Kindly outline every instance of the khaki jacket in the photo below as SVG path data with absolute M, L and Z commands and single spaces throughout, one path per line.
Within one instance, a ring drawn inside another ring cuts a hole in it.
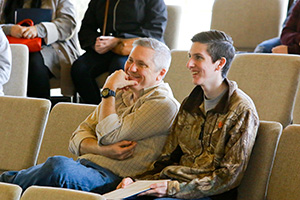
M 203 106 L 203 89 L 198 85 L 184 102 L 174 122 L 171 134 L 168 139 L 161 158 L 153 165 L 154 169 L 162 169 L 158 174 L 147 176 L 155 171 L 145 173 L 145 174 L 138 177 L 144 179 L 173 179 L 168 182 L 168 195 L 173 197 L 191 199 L 217 195 L 228 191 L 235 188 L 239 185 L 247 166 L 255 140 L 259 123 L 259 119 L 254 105 L 252 101 L 245 93 L 238 89 L 236 83 L 225 79 L 226 83 L 229 85 L 229 90 L 222 98 L 216 107 L 205 114 L 200 107 Z

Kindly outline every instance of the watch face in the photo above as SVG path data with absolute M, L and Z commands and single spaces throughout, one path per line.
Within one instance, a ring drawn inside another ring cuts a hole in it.
M 104 97 L 108 95 L 109 94 L 109 90 L 106 88 L 102 90 L 102 96 L 104 96 Z

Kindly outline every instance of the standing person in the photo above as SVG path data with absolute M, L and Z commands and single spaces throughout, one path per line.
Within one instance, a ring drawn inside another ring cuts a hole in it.
M 249 96 L 239 89 L 236 83 L 227 79 L 226 76 L 235 53 L 231 38 L 223 32 L 213 30 L 196 34 L 192 39 L 193 43 L 189 52 L 189 59 L 187 66 L 191 73 L 193 82 L 196 86 L 189 96 L 185 99 L 174 122 L 172 130 L 160 158 L 152 165 L 152 169 L 136 177 L 139 179 L 172 179 L 163 183 L 151 185 L 152 189 L 141 194 L 141 195 L 149 195 L 157 197 L 171 197 L 175 199 L 199 199 L 203 200 L 228 199 L 236 199 L 237 192 L 236 188 L 239 184 L 246 169 L 256 137 L 259 121 L 255 106 Z M 125 187 L 133 181 L 131 178 L 125 178 L 117 187 Z M 145 196 L 141 196 L 141 199 L 145 199 Z
M 45 98 L 50 99 L 50 78 L 54 77 L 60 79 L 60 84 L 63 94 L 73 95 L 74 93 L 71 77 L 66 77 L 62 71 L 69 71 L 73 61 L 80 55 L 76 44 L 77 38 L 76 30 L 75 9 L 71 0 L 5 0 L 3 13 L 0 20 L 5 34 L 8 35 L 19 38 L 30 38 L 41 37 L 43 40 L 42 50 L 38 52 L 33 52 L 29 53 L 29 67 L 27 96 L 32 97 Z M 19 8 L 37 8 L 52 9 L 52 22 L 42 22 L 33 26 L 27 27 L 14 24 L 15 10 Z
M 79 32 L 79 37 L 81 48 L 87 51 L 73 63 L 71 72 L 73 81 L 76 89 L 84 103 L 99 104 L 101 100 L 99 88 L 96 82 L 95 78 L 104 73 L 107 72 L 111 73 L 119 69 L 123 69 L 124 64 L 127 59 L 127 56 L 117 55 L 110 50 L 115 47 L 121 38 L 151 37 L 159 40 L 163 42 L 163 37 L 167 22 L 167 9 L 163 0 L 109 0 L 109 5 L 106 29 L 104 37 L 102 32 L 105 13 L 106 0 L 91 0 L 82 22 L 81 28 Z
M 12 59 L 11 50 L 8 42 L 5 35 L 0 27 L 0 96 L 4 95 L 3 90 L 3 85 L 8 82 L 10 76 L 11 70 Z
M 60 156 L 51 157 L 44 163 L 25 170 L 6 172 L 0 175 L 0 181 L 17 184 L 21 186 L 24 190 L 32 185 L 36 185 L 60 187 L 75 189 L 94 192 L 102 194 L 114 189 L 125 175 L 134 175 L 144 172 L 157 157 L 159 156 L 164 145 L 170 128 L 179 108 L 179 104 L 173 96 L 171 89 L 168 84 L 163 82 L 163 79 L 168 70 L 170 64 L 171 58 L 170 50 L 162 43 L 154 39 L 148 38 L 144 38 L 135 42 L 134 47 L 125 65 L 125 71 L 121 70 L 116 71 L 107 79 L 102 92 L 103 99 L 100 105 L 84 120 L 73 134 L 70 140 L 69 147 L 70 151 L 75 154 L 80 156 L 76 162 L 72 159 Z
M 272 49 L 272 53 L 294 54 L 300 54 L 300 1 L 297 1 L 291 13 L 291 15 L 285 26 L 282 31 L 280 39 L 282 44 L 282 45 L 277 46 Z

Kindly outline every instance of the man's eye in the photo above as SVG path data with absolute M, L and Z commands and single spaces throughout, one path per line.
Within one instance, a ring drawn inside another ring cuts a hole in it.
M 142 67 L 146 67 L 146 64 L 144 63 L 137 63 L 137 66 Z
M 204 59 L 200 56 L 195 56 L 195 59 L 198 60 Z

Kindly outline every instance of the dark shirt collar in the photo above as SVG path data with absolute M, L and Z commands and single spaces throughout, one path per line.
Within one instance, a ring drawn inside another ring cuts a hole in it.
M 195 113 L 199 114 L 203 112 L 199 108 L 202 103 L 203 103 L 204 99 L 204 93 L 201 87 L 202 86 L 196 86 L 190 94 L 186 99 L 183 104 L 183 109 L 191 113 Z M 227 84 L 229 88 L 228 90 L 221 99 L 214 109 L 210 110 L 213 112 L 218 113 L 224 113 L 228 112 L 229 100 L 233 93 L 237 88 L 236 82 L 230 81 L 226 78 L 225 77 L 224 82 Z

